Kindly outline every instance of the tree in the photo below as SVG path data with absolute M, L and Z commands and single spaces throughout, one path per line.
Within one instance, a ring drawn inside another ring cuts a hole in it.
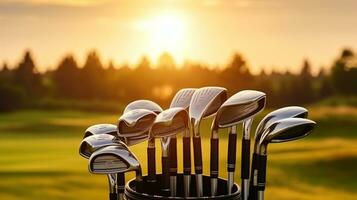
M 82 98 L 91 99 L 98 99 L 103 98 L 105 97 L 105 93 L 108 92 L 105 87 L 105 72 L 103 68 L 103 66 L 100 60 L 99 56 L 95 50 L 92 51 L 88 53 L 86 61 L 83 68 L 80 71 L 80 80 L 79 84 L 80 84 L 81 91 L 80 93 Z
M 79 69 L 77 63 L 72 55 L 66 55 L 60 63 L 57 68 L 54 72 L 53 79 L 55 84 L 56 90 L 57 95 L 61 97 L 70 98 L 74 98 L 79 97 L 78 95 L 81 89 L 77 86 L 80 84 L 78 80 L 79 76 Z
M 357 64 L 356 59 L 352 50 L 348 49 L 344 49 L 341 54 L 340 58 L 336 60 L 331 70 L 331 76 L 332 82 L 336 92 L 339 94 L 357 94 L 357 88 L 356 90 L 357 80 Z
M 19 64 L 14 71 L 14 80 L 15 84 L 22 88 L 24 88 L 25 94 L 31 97 L 38 96 L 41 90 L 41 78 L 40 74 L 38 74 L 33 60 L 30 51 L 26 51 L 23 59 Z

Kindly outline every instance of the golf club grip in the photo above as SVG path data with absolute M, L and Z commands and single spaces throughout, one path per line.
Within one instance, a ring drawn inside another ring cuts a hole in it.
M 229 134 L 228 145 L 228 161 L 227 170 L 229 172 L 233 172 L 235 171 L 236 157 L 236 146 L 237 134 Z
M 259 155 L 258 158 L 258 169 L 257 186 L 257 190 L 260 191 L 264 191 L 265 189 L 266 178 L 267 160 L 267 155 Z
M 201 174 L 203 173 L 202 164 L 202 149 L 201 142 L 201 138 L 200 136 L 198 137 L 193 137 L 193 141 L 194 155 L 195 173 L 197 174 Z
M 109 199 L 112 200 L 118 200 L 117 194 L 115 193 L 110 193 L 109 195 Z
M 252 200 L 256 200 L 257 198 L 257 190 L 255 185 L 254 184 L 254 179 L 255 179 L 254 175 L 254 171 L 257 170 L 258 160 L 257 161 L 258 157 L 258 154 L 254 153 L 253 152 L 252 160 L 252 164 L 250 178 L 251 176 L 250 181 L 249 194 L 249 198 L 247 199 Z
M 183 171 L 185 175 L 190 175 L 191 173 L 191 158 L 190 141 L 190 137 L 184 137 L 182 138 L 183 142 L 183 167 L 184 167 Z
M 168 157 L 162 157 L 162 176 L 163 174 L 162 179 L 162 189 L 169 189 L 170 183 L 170 170 L 169 172 L 170 166 L 170 161 Z
M 172 176 L 176 176 L 177 174 L 177 139 L 176 137 L 172 137 L 170 141 L 169 153 L 170 167 L 170 175 Z
M 148 176 L 147 180 L 152 182 L 156 180 L 156 163 L 155 152 L 155 148 L 149 147 L 147 149 L 147 164 L 148 172 Z
M 118 182 L 117 190 L 118 194 L 122 194 L 124 193 L 125 185 L 125 174 L 123 173 L 118 173 L 117 176 L 117 184 Z
M 250 161 L 250 138 L 249 140 L 243 139 L 242 142 L 241 160 L 241 178 L 244 179 L 249 179 Z
M 210 153 L 211 157 L 210 170 L 210 174 L 211 178 L 218 178 L 219 159 L 219 139 L 217 138 L 211 138 L 211 151 Z

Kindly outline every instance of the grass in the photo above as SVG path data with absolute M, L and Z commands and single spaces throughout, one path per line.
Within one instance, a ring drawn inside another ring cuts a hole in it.
M 107 199 L 107 181 L 105 176 L 93 175 L 88 173 L 86 160 L 80 157 L 78 153 L 78 146 L 85 128 L 92 124 L 108 122 L 114 124 L 119 116 L 114 114 L 72 111 L 45 111 L 30 110 L 18 112 L 0 114 L 0 199 L 13 200 L 62 199 Z M 311 118 L 318 122 L 318 126 L 312 136 L 299 141 L 281 144 L 274 144 L 269 147 L 268 180 L 266 192 L 266 198 L 275 200 L 286 199 L 326 200 L 339 199 L 351 200 L 357 198 L 357 145 L 357 107 L 336 107 L 320 106 L 310 108 Z M 204 154 L 204 172 L 208 175 L 209 165 L 209 129 L 210 121 L 205 121 L 202 126 Z M 227 135 L 225 130 L 222 130 L 220 147 L 220 176 L 225 177 Z M 146 144 L 141 144 L 132 148 L 143 164 L 144 172 L 146 172 Z M 157 160 L 158 171 L 160 171 L 160 159 Z M 237 169 L 236 180 L 239 180 L 239 169 Z M 179 139 L 179 152 L 182 152 L 181 143 Z M 160 150 L 158 146 L 157 157 L 160 158 Z M 237 158 L 238 167 L 240 158 Z M 130 174 L 127 179 L 134 175 Z M 178 159 L 182 159 L 181 154 Z

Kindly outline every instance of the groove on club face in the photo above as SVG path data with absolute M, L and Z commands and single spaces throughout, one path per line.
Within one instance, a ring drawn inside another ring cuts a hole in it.
M 179 90 L 174 97 L 171 102 L 170 107 L 170 108 L 179 107 L 186 109 L 188 109 L 188 108 L 190 104 L 191 99 L 193 95 L 197 89 L 195 88 L 185 88 L 180 90 Z
M 145 109 L 135 109 L 137 110 L 132 110 L 125 113 L 119 118 L 118 125 L 118 135 L 125 138 L 130 137 L 136 137 L 142 135 L 147 135 L 156 117 L 156 113 L 152 111 Z
M 148 100 L 137 100 L 128 104 L 124 110 L 123 114 L 124 113 L 129 112 L 129 111 L 139 109 L 146 109 L 155 112 L 157 114 L 161 113 L 162 112 L 162 108 L 156 103 L 152 101 Z
M 95 158 L 92 162 L 92 171 L 98 172 L 102 171 L 106 173 L 110 172 L 111 171 L 125 171 L 128 167 L 126 163 L 125 163 L 117 157 L 113 155 L 107 154 L 109 155 L 103 155 Z
M 86 129 L 85 132 L 83 139 L 89 136 L 99 134 L 109 134 L 115 136 L 117 135 L 117 127 L 115 125 L 111 124 L 95 124 L 97 125 L 93 125 Z

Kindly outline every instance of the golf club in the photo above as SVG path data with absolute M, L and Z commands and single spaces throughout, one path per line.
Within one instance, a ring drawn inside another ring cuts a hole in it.
M 199 130 L 201 121 L 203 118 L 207 118 L 214 115 L 217 111 L 221 105 L 227 98 L 227 89 L 220 87 L 204 87 L 197 90 L 193 95 L 190 103 L 189 112 L 190 121 L 192 133 L 193 141 L 194 156 L 194 160 L 196 179 L 196 192 L 198 197 L 203 197 L 203 184 L 202 175 L 203 171 L 202 160 L 202 152 L 200 132 Z
M 86 129 L 85 132 L 83 139 L 89 136 L 99 134 L 104 134 L 102 133 L 113 135 L 113 136 L 117 136 L 117 127 L 115 125 L 111 124 L 95 124 L 97 125 L 93 125 Z
M 282 119 L 275 122 L 268 127 L 264 132 L 259 141 L 256 154 L 258 154 L 257 165 L 258 165 L 257 176 L 254 176 L 254 181 L 253 179 L 254 184 L 257 188 L 258 192 L 258 200 L 264 200 L 264 194 L 266 179 L 267 155 L 267 148 L 269 143 L 279 143 L 291 141 L 299 139 L 305 137 L 310 134 L 316 124 L 314 121 L 308 119 L 296 118 L 285 118 L 287 119 Z
M 142 142 L 148 140 L 149 136 L 148 134 L 153 123 L 156 117 L 156 113 L 152 111 L 145 109 L 136 109 L 129 111 L 125 112 L 118 120 L 118 136 L 121 137 L 124 142 L 129 146 L 131 146 Z M 148 171 L 155 171 L 155 163 L 148 164 Z M 125 176 L 124 178 L 124 182 L 118 182 L 118 187 L 125 186 Z M 153 158 L 148 156 L 148 160 Z M 155 160 L 155 153 L 154 158 Z
M 142 189 L 142 181 L 143 183 L 141 167 L 139 162 L 135 155 L 125 146 L 108 146 L 100 149 L 94 152 L 89 159 L 89 172 L 96 174 L 121 174 L 130 171 L 136 171 L 136 190 L 141 193 Z
M 175 135 L 184 130 L 187 130 L 189 124 L 189 120 L 187 111 L 183 108 L 170 108 L 158 114 L 152 127 L 150 133 L 151 137 L 160 138 L 162 150 L 162 170 L 163 182 L 162 180 L 163 185 L 161 189 L 165 195 L 169 193 L 170 187 L 170 169 L 169 150 L 170 140 L 171 136 Z
M 158 113 L 162 112 L 162 108 L 159 105 L 152 101 L 148 100 L 137 100 L 128 104 L 125 108 L 123 113 L 125 113 L 132 110 L 139 109 L 146 109 L 155 112 L 156 114 L 160 114 Z
M 79 152 L 79 154 L 83 157 L 87 159 L 91 156 L 91 154 L 97 150 L 106 146 L 114 145 L 121 146 L 125 146 L 121 141 L 117 140 L 115 136 L 107 134 L 106 134 L 102 132 L 101 134 L 95 134 L 87 137 L 83 139 L 80 145 Z M 116 189 L 118 179 L 117 178 L 115 174 L 108 174 L 108 178 L 110 193 L 109 191 L 110 200 L 118 200 L 118 194 L 120 199 L 122 195 L 122 192 L 120 195 L 117 191 L 117 187 Z
M 256 200 L 257 198 L 257 191 L 256 186 L 255 188 L 253 184 L 254 176 L 255 171 L 258 169 L 257 162 L 258 154 L 256 153 L 257 151 L 259 141 L 262 135 L 267 128 L 268 127 L 273 123 L 279 120 L 287 118 L 307 118 L 308 114 L 308 110 L 302 107 L 296 106 L 290 106 L 282 108 L 273 111 L 266 115 L 260 122 L 257 127 L 254 140 L 254 150 L 252 160 L 251 175 L 249 191 L 249 197 L 247 197 L 251 200 Z
M 190 195 L 190 190 L 191 168 L 191 158 L 190 137 L 189 126 L 184 132 L 182 139 L 183 145 L 183 163 L 184 185 L 184 196 L 187 197 Z M 176 135 L 172 135 L 170 141 L 169 153 L 170 165 L 170 187 L 171 196 L 176 196 L 177 184 L 177 139 Z M 185 88 L 178 91 L 175 95 L 170 104 L 170 108 L 178 107 L 183 108 L 187 111 L 189 107 L 192 96 L 197 89 L 193 88 Z
M 228 181 L 227 186 L 228 194 L 231 194 L 234 181 L 234 176 L 236 160 L 236 125 L 243 122 L 243 128 L 241 158 L 241 178 L 242 196 L 242 200 L 247 200 L 249 192 L 249 182 L 250 160 L 250 131 L 252 122 L 254 117 L 262 111 L 265 107 L 266 97 L 265 93 L 259 91 L 251 90 L 244 90 L 235 94 L 222 104 L 217 113 L 218 118 L 215 122 L 219 128 L 225 128 L 230 127 L 229 133 L 227 163 L 228 177 Z M 218 156 L 218 153 L 213 152 L 211 156 Z

